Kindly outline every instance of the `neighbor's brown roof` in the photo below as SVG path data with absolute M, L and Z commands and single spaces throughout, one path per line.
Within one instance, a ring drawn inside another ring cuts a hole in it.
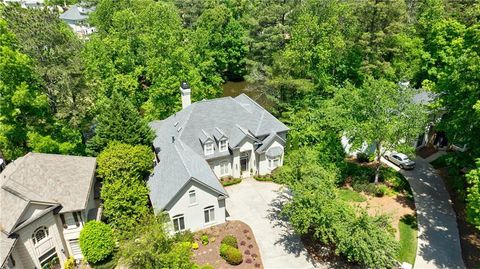
M 59 203 L 62 207 L 60 212 L 78 211 L 85 209 L 91 189 L 96 166 L 96 159 L 92 157 L 69 156 L 65 155 L 34 153 L 30 153 L 10 163 L 0 175 L 0 229 L 8 233 L 12 232 L 21 216 L 30 203 L 45 203 L 55 205 Z

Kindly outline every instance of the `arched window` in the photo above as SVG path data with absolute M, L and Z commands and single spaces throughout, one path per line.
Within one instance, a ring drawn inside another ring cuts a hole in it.
M 43 226 L 38 228 L 37 228 L 32 235 L 32 240 L 34 244 L 36 244 L 40 242 L 46 238 L 49 234 L 47 227 Z

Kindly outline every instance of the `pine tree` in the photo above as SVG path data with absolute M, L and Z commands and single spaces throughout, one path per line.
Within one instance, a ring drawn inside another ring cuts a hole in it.
M 87 143 L 87 154 L 96 155 L 112 141 L 117 141 L 132 145 L 136 145 L 140 144 L 145 145 L 150 145 L 153 139 L 153 132 L 142 118 L 129 100 L 116 91 L 113 91 L 110 99 L 105 101 L 101 106 L 99 115 L 97 116 L 94 135 Z

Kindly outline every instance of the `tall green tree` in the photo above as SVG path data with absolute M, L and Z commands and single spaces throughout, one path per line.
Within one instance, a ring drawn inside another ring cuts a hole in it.
M 43 91 L 43 86 L 40 78 L 35 71 L 35 65 L 31 58 L 19 51 L 15 35 L 9 31 L 7 22 L 1 18 L 0 23 L 0 137 L 0 151 L 6 160 L 12 160 L 23 155 L 29 151 L 52 153 L 74 154 L 80 151 L 81 138 L 80 133 L 64 127 L 53 117 L 47 96 Z
M 337 189 L 335 183 L 337 175 L 335 170 L 322 167 L 323 163 L 316 156 L 315 152 L 310 147 L 299 150 L 305 154 L 300 154 L 302 161 L 297 161 L 292 164 L 288 163 L 280 169 L 280 173 L 275 177 L 285 177 L 292 194 L 292 199 L 288 201 L 282 211 L 288 218 L 297 234 L 309 236 L 325 246 L 332 247 L 337 255 L 342 255 L 350 261 L 365 265 L 370 268 L 392 268 L 396 263 L 395 258 L 398 248 L 398 244 L 389 230 L 388 220 L 383 216 L 370 217 L 364 210 L 355 208 L 338 198 Z
M 128 231 L 134 227 L 136 223 L 151 213 L 148 203 L 148 189 L 145 182 L 146 175 L 148 175 L 152 166 L 153 156 L 149 147 L 140 145 L 134 146 L 117 142 L 112 142 L 105 150 L 101 152 L 97 159 L 98 165 L 97 173 L 102 180 L 102 184 L 101 197 L 104 202 L 104 214 L 109 225 L 115 228 L 120 235 Z
M 467 218 L 470 223 L 474 224 L 478 228 L 476 229 L 480 229 L 480 158 L 477 162 L 477 168 L 470 171 L 467 175 L 467 181 L 469 185 L 467 189 L 467 199 L 466 197 L 467 205 L 466 210 L 467 214 Z
M 192 100 L 200 100 L 219 96 L 221 79 L 216 73 L 203 72 L 203 66 L 208 66 L 215 63 L 208 63 L 210 59 L 196 54 L 193 50 L 193 45 L 187 31 L 182 30 L 182 23 L 177 10 L 173 4 L 168 2 L 148 0 L 118 1 L 108 0 L 100 0 L 92 17 L 92 24 L 98 29 L 98 33 L 92 36 L 86 46 L 84 53 L 87 62 L 86 69 L 88 84 L 95 89 L 95 95 L 99 98 L 110 95 L 113 89 L 120 92 L 131 101 L 137 109 L 142 109 L 144 117 L 150 120 L 165 118 L 181 108 L 179 85 L 181 81 L 188 81 L 192 89 Z
M 179 240 L 180 239 L 170 235 L 166 229 L 165 224 L 165 220 L 160 216 L 151 216 L 143 219 L 132 231 L 126 239 L 120 243 L 120 249 L 119 253 L 121 262 L 128 266 L 128 268 L 137 269 L 171 268 L 186 269 L 190 269 L 195 267 L 191 259 L 192 255 L 191 246 L 191 242 Z
M 31 58 L 34 71 L 38 74 L 42 92 L 46 94 L 52 113 L 60 120 L 64 121 L 66 127 L 77 129 L 85 129 L 90 122 L 90 112 L 92 105 L 89 88 L 85 85 L 84 70 L 84 61 L 81 56 L 82 43 L 78 36 L 58 17 L 58 13 L 47 8 L 43 9 L 26 9 L 16 5 L 8 5 L 3 8 L 1 13 L 7 22 L 10 30 L 16 35 L 18 50 Z
M 94 131 L 94 135 L 87 143 L 87 152 L 93 155 L 95 155 L 102 151 L 110 142 L 117 141 L 132 145 L 151 145 L 154 136 L 152 131 L 145 120 L 142 119 L 134 106 L 121 94 L 115 91 L 114 91 L 110 99 L 105 100 L 100 106 L 100 111 L 96 119 L 96 123 Z
M 234 18 L 232 13 L 227 6 L 222 4 L 209 9 L 206 9 L 198 19 L 196 23 L 194 37 L 197 41 L 194 42 L 203 45 L 197 47 L 200 55 L 210 55 L 215 65 L 215 71 L 227 79 L 242 79 L 246 72 L 246 58 L 248 50 L 246 43 L 246 31 L 240 23 Z
M 403 87 L 383 79 L 377 80 L 370 78 L 359 88 L 349 85 L 343 88 L 338 89 L 330 104 L 337 109 L 330 110 L 335 114 L 330 117 L 340 117 L 339 125 L 343 127 L 344 134 L 353 144 L 353 148 L 359 148 L 365 143 L 375 146 L 376 171 L 375 176 L 375 184 L 379 181 L 381 163 L 380 158 L 387 151 L 401 148 L 404 150 L 409 148 L 413 148 L 414 143 L 419 134 L 423 133 L 425 129 L 428 112 L 425 105 L 413 102 L 413 98 L 417 91 L 410 87 Z

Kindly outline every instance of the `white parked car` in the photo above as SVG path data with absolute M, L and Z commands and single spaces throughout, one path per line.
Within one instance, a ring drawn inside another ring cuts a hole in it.
M 406 155 L 401 153 L 386 153 L 384 156 L 384 158 L 388 160 L 398 166 L 403 169 L 414 169 L 415 165 L 415 162 L 409 159 L 410 158 Z

